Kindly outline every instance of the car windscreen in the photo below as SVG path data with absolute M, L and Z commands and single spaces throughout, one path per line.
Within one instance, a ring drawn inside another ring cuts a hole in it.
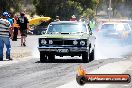
M 105 24 L 103 25 L 102 25 L 101 29 L 108 29 L 109 30 L 114 29 L 114 24 Z
M 47 33 L 57 32 L 62 33 L 70 33 L 83 32 L 87 32 L 87 30 L 86 25 L 82 24 L 73 24 L 67 23 L 64 23 L 60 24 L 50 24 L 48 28 Z
M 103 24 L 101 28 L 101 31 L 105 32 L 103 31 L 108 32 L 115 32 L 114 24 Z
M 124 27 L 126 31 L 130 31 L 131 29 L 130 25 L 128 24 L 124 24 Z

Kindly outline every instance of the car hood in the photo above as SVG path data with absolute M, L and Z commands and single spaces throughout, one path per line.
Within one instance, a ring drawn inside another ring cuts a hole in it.
M 41 38 L 73 38 L 82 39 L 86 39 L 90 36 L 88 34 L 84 33 L 80 33 L 76 34 L 47 34 L 41 35 Z

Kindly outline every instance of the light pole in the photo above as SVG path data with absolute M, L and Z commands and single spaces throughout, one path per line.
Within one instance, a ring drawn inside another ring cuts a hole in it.
M 110 22 L 111 17 L 111 13 L 112 9 L 111 4 L 111 0 L 109 0 L 109 8 L 108 8 L 109 20 Z

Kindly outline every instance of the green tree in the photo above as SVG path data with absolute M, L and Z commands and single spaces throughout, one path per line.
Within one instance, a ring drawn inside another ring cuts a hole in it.
M 111 0 L 111 4 L 113 16 L 115 16 L 117 13 L 118 12 L 120 11 L 117 11 L 119 7 L 121 7 L 122 4 L 124 0 Z M 102 7 L 101 6 L 105 5 L 107 7 L 106 10 L 107 11 L 108 11 L 109 5 L 110 4 L 109 0 L 100 0 L 99 3 L 101 9 Z
M 82 6 L 81 8 L 80 3 L 74 1 L 68 0 L 34 0 L 34 4 L 36 8 L 36 13 L 37 11 L 38 15 L 50 16 L 54 18 L 57 14 L 58 15 L 62 18 L 60 19 L 67 20 L 70 16 L 71 18 L 71 15 L 75 14 L 76 15 L 80 14 L 82 11 Z
M 91 10 L 95 11 L 96 8 L 100 0 L 34 0 L 33 2 L 36 8 L 36 11 L 38 15 L 41 15 L 53 17 L 53 18 L 57 15 L 58 15 L 64 20 L 68 20 L 73 14 L 77 16 L 78 17 L 84 13 L 88 14 L 90 14 L 85 12 L 90 12 L 86 10 L 89 8 Z
M 20 4 L 21 6 L 20 2 L 23 0 L 0 0 L 0 6 L 1 10 L 0 8 L 0 14 L 5 11 L 11 11 L 12 10 L 14 12 L 18 11 L 20 8 Z M 16 5 L 16 3 L 17 3 L 17 4 Z
M 61 4 L 58 8 L 57 12 L 58 13 L 56 14 L 61 16 L 63 20 L 69 20 L 73 14 L 74 14 L 78 19 L 80 14 L 81 15 L 83 9 L 80 5 L 80 3 L 72 1 L 68 0 L 70 1 L 64 2 L 66 3 L 61 3 Z
M 87 10 L 83 11 L 83 16 L 89 18 L 90 20 L 94 18 L 95 16 L 95 11 L 93 11 L 93 10 L 88 8 Z
M 96 6 L 99 2 L 99 0 L 73 0 L 71 1 L 79 2 L 83 8 L 83 10 L 87 10 L 89 8 L 93 10 L 94 10 Z
M 56 12 L 57 7 L 58 9 L 59 1 L 62 1 L 60 0 L 53 0 L 55 1 L 51 0 L 34 0 L 34 2 L 33 2 L 36 8 L 36 12 L 40 15 L 49 16 L 53 16 L 53 13 L 57 13 Z M 60 2 L 60 3 L 61 3 L 62 2 Z
M 119 5 L 121 5 L 121 4 L 123 0 L 110 0 L 112 1 L 112 5 L 111 5 L 113 9 L 113 16 L 117 15 L 116 14 L 116 11 Z

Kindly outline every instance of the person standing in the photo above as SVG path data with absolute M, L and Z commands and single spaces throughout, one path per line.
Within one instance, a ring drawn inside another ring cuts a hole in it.
M 16 16 L 14 16 L 13 23 L 14 21 L 13 25 L 14 29 L 13 35 L 13 39 L 11 40 L 16 41 L 17 41 L 17 37 L 19 28 L 19 25 L 17 23 L 18 17 Z
M 11 17 L 11 13 L 6 12 L 3 13 L 7 14 L 8 13 L 8 16 L 5 18 L 10 22 L 11 26 L 9 35 L 12 40 L 13 37 L 13 27 L 14 29 L 13 24 L 13 19 Z
M 27 18 L 26 16 L 25 18 L 25 14 L 26 13 L 22 12 L 20 13 L 20 17 L 18 17 L 17 24 L 19 24 L 20 28 L 21 38 L 21 46 L 26 46 L 26 41 L 27 33 L 27 29 L 29 29 L 29 22 Z
M 93 29 L 94 31 L 95 25 L 95 21 L 92 19 L 89 23 L 89 25 L 92 31 Z
M 74 16 L 73 14 L 70 20 L 71 21 L 77 21 L 75 14 Z
M 60 21 L 59 16 L 56 16 L 56 19 L 54 20 L 55 22 Z
M 11 28 L 11 24 L 10 23 L 7 19 L 9 15 L 7 12 L 5 12 L 2 14 L 2 18 L 0 20 L 0 61 L 3 61 L 3 53 L 4 43 L 6 46 L 6 59 L 12 60 L 12 58 L 10 56 L 10 52 L 11 48 L 10 41 L 9 32 L 12 32 L 9 30 L 13 30 Z M 12 33 L 10 33 L 11 35 L 12 37 Z

